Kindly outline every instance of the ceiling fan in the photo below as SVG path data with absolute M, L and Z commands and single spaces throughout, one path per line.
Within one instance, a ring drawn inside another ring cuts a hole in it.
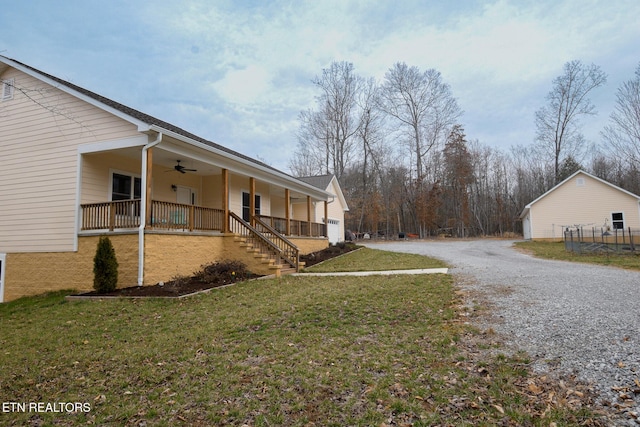
M 181 160 L 177 160 L 177 164 L 174 167 L 175 170 L 181 173 L 191 172 L 195 172 L 198 170 L 194 169 L 190 169 L 185 167 L 180 164 Z

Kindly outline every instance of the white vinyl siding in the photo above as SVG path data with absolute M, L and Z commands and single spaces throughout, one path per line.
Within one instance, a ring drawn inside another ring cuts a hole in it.
M 74 249 L 77 207 L 76 202 L 78 157 L 77 145 L 138 135 L 136 127 L 112 115 L 14 69 L 9 69 L 0 79 L 14 79 L 15 84 L 27 89 L 39 90 L 33 93 L 37 103 L 20 93 L 14 93 L 13 101 L 3 106 L 0 124 L 0 153 L 3 163 L 0 173 L 0 234 L 3 238 L 0 242 L 0 252 L 44 252 L 67 251 Z

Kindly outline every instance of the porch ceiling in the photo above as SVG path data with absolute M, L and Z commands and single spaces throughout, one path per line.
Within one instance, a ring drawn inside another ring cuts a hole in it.
M 222 168 L 200 160 L 162 149 L 162 147 L 156 147 L 153 152 L 153 163 L 157 171 L 158 167 L 163 168 L 169 173 L 179 175 L 181 174 L 177 171 L 173 170 L 177 160 L 181 160 L 181 164 L 187 168 L 192 169 L 196 169 L 196 172 L 186 172 L 189 174 L 200 176 L 221 175 Z M 141 161 L 141 147 L 132 147 L 117 150 L 118 155 L 138 161 Z M 306 203 L 306 194 L 291 190 L 291 197 L 292 203 Z M 270 183 L 271 195 L 279 197 L 285 198 L 285 188 L 271 184 Z
M 153 166 L 163 168 L 169 173 L 181 174 L 174 170 L 177 160 L 181 160 L 181 165 L 189 169 L 196 169 L 196 171 L 186 173 L 200 176 L 221 175 L 222 167 L 214 164 L 216 156 L 198 148 L 194 149 L 187 147 L 181 142 L 165 136 L 164 142 L 153 149 Z M 300 181 L 299 185 L 290 185 L 281 179 L 270 180 L 263 172 L 253 175 L 251 167 L 244 167 L 237 171 L 230 170 L 232 174 L 238 174 L 244 176 L 255 176 L 259 181 L 268 182 L 271 188 L 271 194 L 281 197 L 285 197 L 285 188 L 290 188 L 290 195 L 293 203 L 306 202 L 307 194 L 313 194 L 312 199 L 316 201 L 325 199 L 319 194 L 322 190 L 315 189 L 308 192 L 298 187 L 303 186 L 308 187 L 309 185 Z M 117 150 L 118 155 L 141 161 L 141 146 L 122 148 Z
M 196 172 L 187 172 L 193 174 L 200 176 L 215 175 L 221 175 L 221 168 L 206 162 L 184 155 L 177 154 L 173 152 L 161 149 L 163 147 L 156 147 L 153 152 L 153 162 L 154 166 L 158 166 L 165 167 L 167 171 L 172 171 L 177 163 L 177 159 L 181 161 L 181 165 L 190 169 L 196 169 Z M 117 150 L 118 155 L 141 161 L 141 147 L 132 147 Z M 180 172 L 173 171 L 177 174 Z

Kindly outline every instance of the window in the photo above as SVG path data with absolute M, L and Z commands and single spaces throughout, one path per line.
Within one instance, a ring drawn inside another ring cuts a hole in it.
M 585 179 L 581 177 L 576 179 L 576 185 L 579 187 L 584 187 L 585 185 Z
M 141 178 L 130 175 L 127 175 L 113 172 L 112 177 L 112 189 L 111 200 L 115 201 L 120 200 L 141 199 Z
M 619 230 L 624 229 L 624 222 L 623 213 L 621 212 L 615 212 L 611 214 L 612 220 L 612 228 L 615 230 Z
M 242 219 L 248 222 L 250 221 L 250 193 L 246 192 L 242 192 Z M 261 196 L 256 194 L 255 197 L 255 210 L 254 215 L 260 215 L 261 211 Z
M 2 88 L 1 97 L 0 99 L 3 101 L 9 100 L 13 98 L 14 88 L 14 79 L 9 79 L 11 80 L 2 80 Z
M 112 175 L 111 200 L 114 201 L 133 200 L 137 200 L 141 199 L 141 178 L 136 176 L 113 172 Z M 139 216 L 139 206 L 136 204 L 127 203 L 118 205 L 116 211 L 116 215 Z

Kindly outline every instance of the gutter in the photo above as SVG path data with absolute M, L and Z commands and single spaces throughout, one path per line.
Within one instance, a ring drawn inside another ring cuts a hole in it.
M 140 224 L 138 230 L 138 250 L 139 254 L 138 261 L 138 286 L 142 286 L 144 277 L 144 231 L 146 226 L 146 222 L 147 176 L 148 150 L 159 144 L 162 140 L 163 136 L 163 132 L 158 132 L 157 136 L 155 140 L 145 145 L 142 150 L 141 172 L 141 196 L 140 219 Z

